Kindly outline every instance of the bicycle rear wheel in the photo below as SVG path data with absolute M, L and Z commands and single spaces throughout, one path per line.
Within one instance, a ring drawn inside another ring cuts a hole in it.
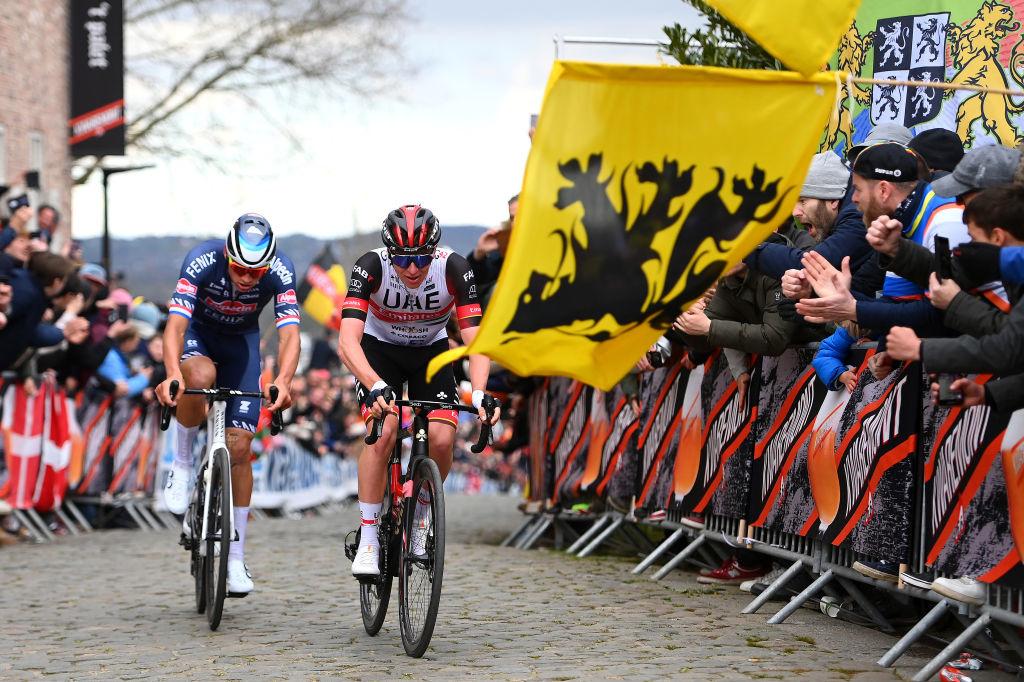
M 227 565 L 232 531 L 230 515 L 231 504 L 230 497 L 230 464 L 228 452 L 222 448 L 213 454 L 210 464 L 212 468 L 207 525 L 208 532 L 205 557 L 206 573 L 207 613 L 210 630 L 216 630 L 220 624 L 226 592 Z
M 393 578 L 390 567 L 392 561 L 390 537 L 393 533 L 393 525 L 391 517 L 391 491 L 389 482 L 385 490 L 383 503 L 379 517 L 380 567 L 381 573 L 376 580 L 360 580 L 360 602 L 362 618 L 365 630 L 370 636 L 374 636 L 381 630 L 389 604 Z
M 431 460 L 424 458 L 419 461 L 414 472 L 412 496 L 407 501 L 403 522 L 403 533 L 401 559 L 399 569 L 399 599 L 401 639 L 408 656 L 421 657 L 429 644 L 435 624 L 441 594 L 444 562 L 445 517 L 443 485 L 437 465 Z M 419 500 L 424 503 L 421 510 Z

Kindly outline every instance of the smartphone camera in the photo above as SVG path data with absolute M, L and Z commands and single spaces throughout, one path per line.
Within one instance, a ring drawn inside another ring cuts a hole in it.
M 938 404 L 941 406 L 957 406 L 963 404 L 963 396 L 961 392 L 952 390 L 951 385 L 957 377 L 950 374 L 938 374 L 937 381 L 939 389 L 938 394 Z
M 653 368 L 662 368 L 666 363 L 666 358 L 660 351 L 655 350 L 647 352 L 647 359 Z

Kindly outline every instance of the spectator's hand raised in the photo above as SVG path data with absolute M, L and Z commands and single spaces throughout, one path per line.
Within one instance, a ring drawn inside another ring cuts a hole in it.
M 78 315 L 84 307 L 85 300 L 83 294 L 79 293 L 71 297 L 65 308 L 65 313 L 70 313 L 74 315 Z
M 65 339 L 72 344 L 81 344 L 87 339 L 90 326 L 88 320 L 80 317 L 75 317 L 67 322 L 64 327 L 63 332 Z
M 936 274 L 932 272 L 929 278 L 929 299 L 934 307 L 942 310 L 946 310 L 958 293 L 962 291 L 958 284 L 951 278 L 946 278 L 940 283 Z
M 127 329 L 130 323 L 119 319 L 112 322 L 108 328 L 107 336 L 112 339 L 116 337 L 126 329 Z
M 838 381 L 846 388 L 848 392 L 852 393 L 857 385 L 857 376 L 850 370 L 846 370 L 839 376 Z
M 123 397 L 127 395 L 129 391 L 129 388 L 127 382 L 120 380 L 115 383 L 114 396 L 117 398 Z
M 885 351 L 874 353 L 868 362 L 868 368 L 876 380 L 882 380 L 894 370 L 894 363 L 892 357 Z
M 921 341 L 912 328 L 904 327 L 897 327 L 892 328 L 889 332 L 886 342 L 886 348 L 889 355 L 895 360 L 912 361 L 920 360 L 920 353 Z
M 856 301 L 850 291 L 852 277 L 849 267 L 849 257 L 844 257 L 841 271 L 837 271 L 831 264 L 816 252 L 809 252 L 804 255 L 803 261 L 807 276 L 819 298 L 802 298 L 795 306 L 796 312 L 805 317 L 807 321 L 813 324 L 819 324 L 830 321 L 856 320 Z
M 809 298 L 812 293 L 812 288 L 804 271 L 800 269 L 790 269 L 785 271 L 781 279 L 782 289 L 783 294 L 788 298 L 794 300 L 799 300 L 803 298 Z
M 867 231 L 866 239 L 873 249 L 889 257 L 895 257 L 898 252 L 903 227 L 902 223 L 887 216 L 883 215 L 872 222 Z
M 967 407 L 979 406 L 985 404 L 985 391 L 984 386 L 966 378 L 961 378 L 954 381 L 950 384 L 950 389 L 955 392 L 959 392 L 962 396 L 962 406 Z M 939 387 L 938 383 L 931 383 L 931 396 L 933 404 L 938 404 Z
M 498 238 L 498 234 L 503 231 L 502 225 L 487 230 L 479 237 L 473 253 L 474 257 L 478 260 L 482 259 L 489 253 L 497 251 L 500 245 Z

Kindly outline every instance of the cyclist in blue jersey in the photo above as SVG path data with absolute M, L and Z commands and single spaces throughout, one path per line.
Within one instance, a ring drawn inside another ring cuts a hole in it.
M 170 313 L 164 334 L 164 361 L 168 378 L 157 387 L 157 394 L 162 404 L 177 405 L 177 448 L 164 495 L 166 506 L 174 514 L 183 514 L 187 508 L 189 482 L 193 469 L 193 446 L 196 432 L 206 415 L 206 404 L 202 396 L 185 396 L 173 401 L 169 394 L 170 382 L 177 381 L 181 389 L 218 387 L 260 392 L 259 313 L 267 303 L 273 301 L 279 340 L 278 373 L 272 384 L 278 387 L 278 399 L 268 406 L 271 411 L 286 409 L 291 403 L 289 389 L 298 361 L 300 347 L 299 330 L 300 317 L 293 264 L 287 256 L 277 253 L 276 238 L 267 219 L 260 215 L 247 212 L 236 220 L 225 241 L 213 238 L 193 248 L 186 257 L 168 309 Z M 232 461 L 231 473 L 236 537 L 230 544 L 227 592 L 245 594 L 253 591 L 253 581 L 244 561 L 245 534 L 252 488 L 251 445 L 262 406 L 256 400 L 236 398 L 227 403 L 226 437 Z M 269 402 L 269 385 L 261 388 Z

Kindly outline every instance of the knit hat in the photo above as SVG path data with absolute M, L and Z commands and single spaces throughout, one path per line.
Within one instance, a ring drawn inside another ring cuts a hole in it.
M 12 214 L 20 208 L 30 206 L 28 195 L 26 194 L 21 194 L 17 196 L 10 197 L 6 200 L 6 204 L 9 211 Z
M 932 171 L 942 171 L 951 172 L 964 156 L 963 144 L 957 134 L 952 131 L 941 128 L 935 128 L 923 132 L 914 137 L 907 146 L 921 156 Z
M 135 306 L 130 312 L 129 321 L 137 330 L 142 338 L 147 340 L 153 337 L 156 333 L 161 321 L 162 316 L 156 305 L 148 301 L 144 301 Z
M 909 129 L 899 124 L 893 123 L 881 123 L 873 128 L 867 135 L 863 142 L 850 148 L 846 153 L 847 160 L 852 164 L 856 159 L 859 153 L 869 146 L 880 143 L 893 142 L 906 146 L 912 139 L 912 135 Z
M 846 192 L 850 176 L 850 172 L 843 164 L 837 155 L 831 151 L 827 151 L 813 155 L 802 189 L 799 196 L 818 199 L 833 200 L 842 199 Z

